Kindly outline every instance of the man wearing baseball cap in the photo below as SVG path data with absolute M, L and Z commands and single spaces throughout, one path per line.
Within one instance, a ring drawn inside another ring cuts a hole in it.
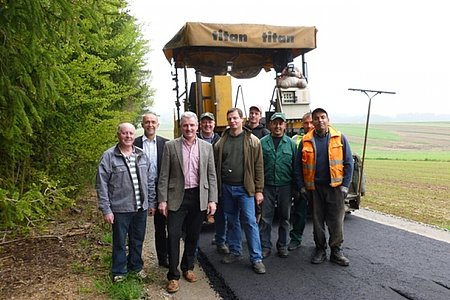
M 262 119 L 263 109 L 258 105 L 252 105 L 249 109 L 249 115 L 248 120 L 244 127 L 245 128 L 251 131 L 253 135 L 254 135 L 260 139 L 265 136 L 271 133 L 270 132 L 270 131 L 260 123 L 261 117 Z M 261 216 L 261 205 L 255 204 L 255 213 L 258 224 L 259 223 Z
M 205 112 L 200 115 L 199 120 L 199 130 L 197 133 L 197 137 L 213 145 L 220 139 L 220 135 L 214 132 L 215 126 L 215 118 L 213 113 L 209 112 Z M 217 208 L 216 215 L 207 215 L 206 223 L 211 224 L 215 223 L 216 216 L 218 219 L 220 224 L 224 222 L 224 218 L 222 209 Z
M 292 203 L 292 190 L 294 182 L 294 167 L 296 155 L 296 144 L 285 134 L 286 126 L 286 118 L 283 112 L 275 112 L 270 119 L 269 127 L 272 134 L 264 136 L 261 140 L 261 144 L 263 153 L 264 169 L 264 200 L 262 203 L 262 215 L 260 223 L 260 232 L 263 255 L 264 258 L 270 255 L 272 248 L 271 236 L 273 220 L 276 212 L 279 220 L 278 235 L 276 246 L 279 257 L 284 258 L 288 257 L 288 244 L 290 225 L 290 211 Z
M 208 142 L 214 145 L 220 137 L 217 133 L 214 132 L 215 126 L 215 119 L 214 115 L 210 112 L 205 112 L 200 115 L 200 118 L 199 131 L 197 134 L 198 138 L 199 138 Z
M 271 132 L 260 123 L 262 117 L 263 111 L 263 109 L 258 105 L 251 105 L 249 109 L 249 115 L 248 120 L 244 127 L 245 127 L 250 130 L 256 136 L 260 139 L 266 135 L 267 135 Z

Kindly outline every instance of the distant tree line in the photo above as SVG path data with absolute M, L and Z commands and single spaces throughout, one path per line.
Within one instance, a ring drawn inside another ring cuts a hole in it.
M 0 0 L 0 229 L 5 230 L 18 227 L 25 229 L 42 224 L 60 210 L 74 204 L 74 199 L 93 182 L 97 162 L 102 152 L 115 143 L 115 128 L 121 121 L 136 122 L 144 108 L 152 105 L 152 92 L 146 81 L 149 75 L 145 68 L 145 56 L 148 52 L 148 43 L 143 38 L 137 22 L 126 10 L 126 0 Z

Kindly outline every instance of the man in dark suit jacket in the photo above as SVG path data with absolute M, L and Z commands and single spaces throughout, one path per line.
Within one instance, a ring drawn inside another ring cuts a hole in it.
M 163 163 L 158 183 L 158 193 L 159 211 L 167 216 L 169 247 L 169 265 L 167 290 L 170 294 L 178 291 L 180 274 L 178 267 L 180 258 L 180 241 L 183 229 L 185 225 L 184 249 L 180 266 L 184 277 L 189 282 L 194 282 L 198 279 L 193 271 L 194 265 L 195 252 L 205 214 L 213 215 L 216 209 L 217 197 L 217 181 L 215 168 L 213 147 L 209 143 L 197 138 L 198 120 L 195 113 L 188 111 L 181 116 L 181 126 L 182 136 L 166 143 L 163 155 Z
M 161 168 L 161 164 L 162 156 L 165 144 L 169 139 L 156 135 L 156 131 L 159 126 L 158 116 L 154 113 L 148 113 L 143 116 L 141 124 L 144 130 L 144 135 L 137 137 L 134 142 L 135 146 L 142 148 L 149 157 L 152 165 L 155 166 L 152 170 L 154 177 L 156 180 L 156 189 L 157 187 L 157 182 Z M 169 267 L 168 258 L 168 245 L 166 225 L 167 224 L 166 217 L 157 210 L 156 211 L 154 217 L 155 241 L 155 246 L 159 265 L 167 268 Z

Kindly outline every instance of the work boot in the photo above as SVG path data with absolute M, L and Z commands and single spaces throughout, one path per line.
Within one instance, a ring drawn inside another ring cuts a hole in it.
M 279 248 L 278 251 L 278 256 L 282 258 L 287 258 L 289 254 L 289 252 L 287 248 Z
M 255 273 L 260 274 L 264 274 L 266 273 L 266 269 L 263 263 L 261 262 L 263 261 L 258 261 L 254 263 L 253 262 L 252 268 Z
M 221 263 L 226 264 L 230 264 L 239 261 L 243 259 L 243 256 L 241 255 L 236 255 L 232 253 L 228 253 L 230 254 L 226 254 L 221 260 Z
M 326 259 L 326 253 L 325 249 L 316 247 L 315 250 L 314 254 L 311 260 L 311 263 L 314 264 L 319 264 L 325 261 Z
M 342 248 L 337 247 L 336 248 L 332 248 L 330 257 L 330 261 L 342 266 L 349 266 L 349 259 L 345 257 L 341 249 Z
M 217 246 L 217 251 L 221 254 L 229 254 L 230 252 L 230 251 L 227 245 L 225 244 L 220 244 L 218 245 Z
M 300 247 L 301 246 L 301 242 L 299 241 L 291 240 L 288 246 L 288 250 L 291 251 L 292 251 Z

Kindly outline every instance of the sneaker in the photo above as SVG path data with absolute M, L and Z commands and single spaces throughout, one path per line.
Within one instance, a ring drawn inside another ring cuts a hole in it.
M 266 270 L 264 264 L 263 265 L 262 261 L 258 261 L 256 262 L 252 265 L 252 267 L 253 271 L 258 274 L 262 274 L 266 273 Z
M 279 248 L 278 251 L 278 256 L 282 258 L 287 258 L 289 254 L 289 252 L 287 248 Z
M 166 288 L 167 292 L 170 293 L 174 293 L 178 291 L 179 289 L 179 285 L 178 280 L 170 280 L 167 285 Z
M 221 245 L 217 245 L 217 251 L 221 254 L 229 254 L 230 252 L 230 251 L 227 245 L 225 244 L 219 244 Z
M 262 251 L 262 257 L 264 258 L 268 258 L 266 257 L 270 256 L 271 252 L 271 250 L 267 248 L 264 248 Z
M 114 283 L 123 282 L 126 278 L 126 276 L 122 275 L 115 275 L 117 276 L 113 276 L 113 281 Z
M 183 272 L 183 276 L 187 281 L 192 283 L 197 281 L 197 277 L 193 271 L 192 270 L 188 270 L 188 271 Z
M 299 248 L 301 246 L 301 242 L 297 241 L 291 240 L 288 246 L 288 250 L 291 251 L 292 251 Z
M 349 259 L 345 257 L 341 249 L 339 248 L 333 248 L 331 252 L 330 259 L 330 261 L 339 265 L 344 266 L 349 266 Z
M 236 255 L 232 253 L 228 253 L 221 259 L 221 263 L 226 264 L 230 264 L 243 259 L 243 256 L 241 255 Z
M 325 249 L 320 248 L 316 248 L 313 256 L 311 260 L 311 263 L 315 264 L 319 264 L 325 261 L 326 259 L 326 253 Z
M 141 279 L 146 279 L 147 277 L 147 276 L 146 272 L 142 269 L 140 271 L 136 273 L 136 276 Z

